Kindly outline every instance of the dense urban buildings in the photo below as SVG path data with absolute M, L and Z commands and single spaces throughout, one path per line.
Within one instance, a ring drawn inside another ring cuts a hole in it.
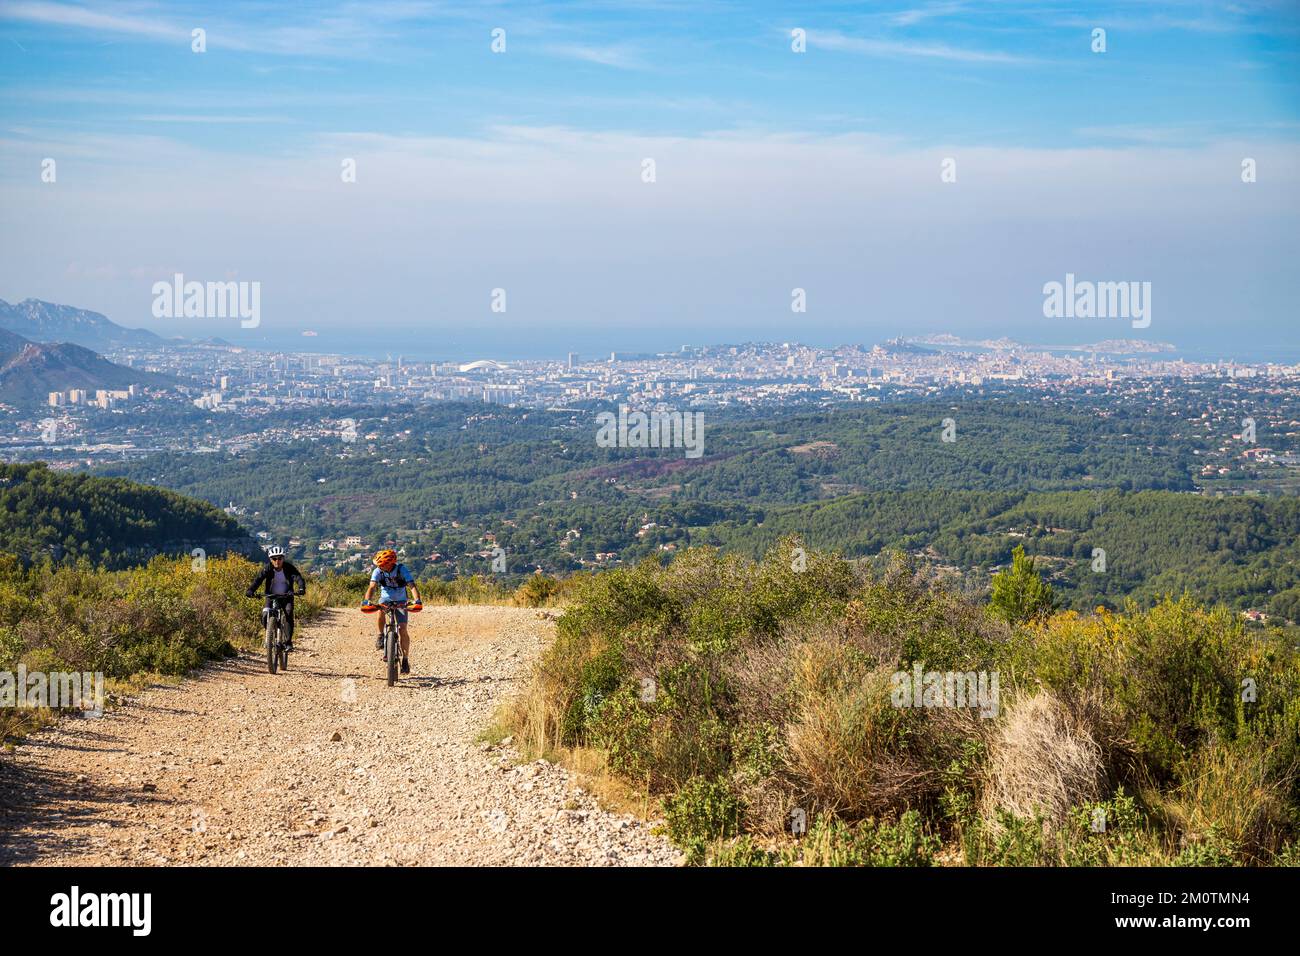
M 486 357 L 421 363 L 400 357 L 383 361 L 338 354 L 257 351 L 225 345 L 172 345 L 121 349 L 106 354 L 121 365 L 175 377 L 174 389 L 72 390 L 50 393 L 43 417 L 12 416 L 16 425 L 0 446 L 0 455 L 13 460 L 41 457 L 68 466 L 167 449 L 238 450 L 260 442 L 347 431 L 347 421 L 330 417 L 331 409 L 457 401 L 578 411 L 619 403 L 645 408 L 716 410 L 866 402 L 948 394 L 980 397 L 1008 390 L 1026 394 L 1126 394 L 1158 406 L 1162 392 L 1178 382 L 1208 380 L 1264 392 L 1300 386 L 1300 365 L 1225 361 L 1201 362 L 1178 358 L 1172 345 L 1117 340 L 1078 347 L 1031 346 L 1003 340 L 972 343 L 944 335 L 922 339 L 897 339 L 874 346 L 813 347 L 793 342 L 684 347 L 671 353 L 585 356 L 569 351 L 563 359 L 500 362 Z M 221 418 L 222 426 L 199 446 L 167 427 L 167 409 L 191 407 Z M 254 423 L 270 409 L 320 410 L 303 416 L 288 435 L 260 431 Z M 1292 449 L 1252 448 L 1255 460 L 1289 463 Z M 246 418 L 251 428 L 232 437 L 230 423 Z M 139 414 L 152 406 L 158 415 Z

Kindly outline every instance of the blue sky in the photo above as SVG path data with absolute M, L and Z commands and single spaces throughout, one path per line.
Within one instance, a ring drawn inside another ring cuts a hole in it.
M 0 2 L 0 298 L 40 297 L 96 309 L 125 324 L 196 335 L 193 322 L 153 320 L 149 286 L 177 270 L 197 280 L 237 277 L 263 283 L 263 327 L 201 330 L 236 340 L 302 343 L 301 332 L 371 327 L 388 339 L 415 338 L 426 351 L 660 347 L 687 341 L 759 338 L 862 341 L 929 330 L 1071 342 L 1128 334 L 1114 323 L 1052 324 L 1041 316 L 1041 286 L 1070 272 L 1094 279 L 1153 281 L 1154 321 L 1144 336 L 1196 347 L 1281 350 L 1294 345 L 1300 170 L 1300 13 L 1295 3 L 1035 3 L 995 2 L 750 4 L 705 2 L 439 3 L 203 4 Z M 486 310 L 492 287 L 510 294 L 505 317 Z M 808 289 L 809 313 L 790 314 L 790 288 Z M 40 182 L 41 159 L 58 160 L 58 182 Z M 341 159 L 357 159 L 357 183 L 340 182 Z M 1242 158 L 1257 160 L 1258 182 L 1240 182 Z M 939 182 L 943 159 L 956 159 L 957 183 Z M 791 29 L 807 31 L 807 53 L 791 51 Z M 207 52 L 191 52 L 193 28 L 206 30 Z M 492 29 L 505 29 L 506 52 L 490 51 Z M 1106 29 L 1106 53 L 1091 51 L 1093 29 Z M 655 159 L 657 182 L 641 181 L 643 159 Z

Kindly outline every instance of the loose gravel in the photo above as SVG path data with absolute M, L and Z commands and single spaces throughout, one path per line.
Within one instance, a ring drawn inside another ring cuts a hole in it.
M 247 655 L 210 665 L 179 685 L 155 687 L 99 718 L 66 719 L 26 739 L 0 761 L 0 865 L 278 865 L 678 865 L 681 854 L 636 817 L 604 811 L 567 770 L 544 761 L 521 764 L 513 748 L 475 742 L 502 699 L 516 691 L 532 660 L 554 635 L 552 615 L 534 610 L 485 606 L 431 607 L 412 617 L 412 674 L 387 688 L 370 618 L 338 608 L 298 631 L 289 670 L 272 677 L 259 656 Z

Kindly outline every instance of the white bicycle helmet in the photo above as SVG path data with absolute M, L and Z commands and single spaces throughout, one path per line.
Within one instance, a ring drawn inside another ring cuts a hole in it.
M 277 556 L 281 557 L 285 556 L 285 550 L 282 546 L 274 545 L 267 549 L 267 557 L 272 558 Z

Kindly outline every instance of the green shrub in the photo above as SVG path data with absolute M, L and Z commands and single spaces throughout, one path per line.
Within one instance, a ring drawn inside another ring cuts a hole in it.
M 715 841 L 707 850 L 706 865 L 712 867 L 773 867 L 782 865 L 783 861 L 780 854 L 763 848 L 757 844 L 748 836 L 742 836 L 730 841 Z
M 942 773 L 940 779 L 942 790 L 940 797 L 941 816 L 958 831 L 973 823 L 977 811 L 980 771 L 987 756 L 987 748 L 981 739 L 971 737 L 961 742 L 956 754 Z
M 1123 615 L 1103 611 L 1091 619 L 1067 612 L 1019 635 L 1010 657 L 1014 669 L 1052 689 L 1065 699 L 1093 698 L 1100 701 L 1104 721 L 1110 725 L 1117 772 L 1140 781 L 1151 779 L 1164 786 L 1177 782 L 1193 755 L 1213 741 L 1230 742 L 1246 735 L 1276 750 L 1275 774 L 1285 777 L 1300 760 L 1300 670 L 1295 653 L 1248 633 L 1234 615 L 1224 608 L 1207 610 L 1186 596 L 1176 601 L 1167 600 L 1145 612 L 1132 607 Z M 1248 694 L 1242 687 L 1247 678 L 1253 691 Z
M 732 837 L 738 834 L 743 810 L 742 804 L 725 783 L 696 777 L 664 801 L 664 809 L 670 840 L 690 853 L 701 853 L 704 846 L 715 839 Z
M 1195 840 L 1189 840 L 1178 856 L 1173 859 L 1172 865 L 1184 867 L 1226 867 L 1236 865 L 1241 848 L 1237 843 L 1221 834 L 1217 829 L 1212 828 Z
M 992 581 L 990 607 L 996 615 L 1010 624 L 1019 624 L 1050 615 L 1059 605 L 1052 588 L 1039 575 L 1035 569 L 1033 558 L 1027 557 L 1023 545 L 1017 545 L 1013 551 L 1013 559 L 1011 568 L 996 574 Z
M 244 597 L 258 566 L 239 555 L 208 559 L 199 567 L 187 556 L 154 558 L 144 567 L 115 571 L 94 568 L 87 562 L 22 566 L 15 561 L 0 561 L 0 667 L 10 669 L 20 661 L 39 670 L 102 671 L 108 678 L 126 678 L 141 673 L 183 674 L 207 660 L 231 653 L 237 647 L 254 648 L 261 639 L 260 602 Z
M 559 579 L 541 574 L 533 574 L 514 592 L 513 599 L 516 604 L 527 607 L 540 607 L 552 601 L 561 589 Z
M 806 865 L 839 867 L 860 866 L 880 867 L 885 866 L 926 867 L 933 865 L 934 856 L 940 845 L 939 838 L 925 829 L 920 813 L 912 809 L 895 822 L 866 819 L 852 825 L 832 816 L 819 816 L 791 858 Z
M 780 769 L 783 752 L 783 742 L 780 728 L 771 722 L 759 722 L 733 728 L 730 748 L 734 758 L 734 771 L 739 779 L 756 782 L 772 777 Z
M 476 574 L 445 580 L 434 578 L 418 582 L 419 592 L 425 603 L 433 605 L 486 604 L 503 604 L 509 601 L 512 593 L 496 578 Z
M 1273 865 L 1284 867 L 1300 867 L 1300 840 L 1293 840 L 1279 851 L 1275 856 L 1272 862 Z
M 621 647 L 614 643 L 607 643 L 594 654 L 580 664 L 575 690 L 563 737 L 566 743 L 585 739 L 605 700 L 614 693 L 623 679 L 625 672 L 624 661 Z
M 357 607 L 361 602 L 370 581 L 370 574 L 365 572 L 349 574 L 325 574 L 312 577 L 308 591 L 308 597 L 315 597 L 322 607 Z
M 1168 861 L 1159 836 L 1150 829 L 1147 816 L 1132 796 L 1121 793 L 1108 800 L 1084 805 L 1073 809 L 1067 827 L 1058 837 L 1060 864 L 1068 866 L 1128 866 L 1161 864 Z
M 907 832 L 919 859 L 933 856 L 933 841 L 942 837 L 972 865 L 1149 865 L 1221 859 L 1270 863 L 1290 851 L 1300 822 L 1300 654 L 1262 632 L 1247 632 L 1231 612 L 1206 608 L 1187 597 L 1125 612 L 1031 614 L 1029 624 L 1007 625 L 971 599 L 922 578 L 905 559 L 892 559 L 879 575 L 830 555 L 805 552 L 790 538 L 757 562 L 705 548 L 687 548 L 666 565 L 653 561 L 584 578 L 574 585 L 556 635 L 510 718 L 511 729 L 534 748 L 592 746 L 604 752 L 611 772 L 664 799 L 674 837 L 695 862 L 749 858 L 752 847 L 734 840 L 743 833 L 789 844 L 789 810 L 798 807 L 821 822 L 817 841 L 803 840 L 797 858 L 804 863 L 908 856 Z M 1034 768 L 1051 765 L 1052 747 L 1027 748 L 1047 762 L 1002 759 L 1035 736 L 1032 721 L 1019 736 L 1008 731 L 1008 711 L 988 721 L 972 709 L 899 707 L 892 699 L 892 674 L 918 664 L 926 671 L 994 671 L 1010 700 L 1049 698 L 1088 770 L 1063 791 Z M 1034 803 L 1014 800 L 1014 778 L 1056 789 L 1048 820 L 1032 818 Z M 1081 822 L 1097 809 L 1107 813 L 1107 830 L 1095 833 Z M 641 680 L 653 679 L 653 694 L 642 695 Z
M 967 864 L 973 865 L 1020 867 L 1042 865 L 1049 862 L 1044 847 L 1043 820 L 1018 817 L 1006 811 L 999 811 L 995 827 L 979 824 L 968 828 L 963 841 Z
M 627 686 L 607 697 L 596 706 L 591 729 L 592 742 L 606 753 L 609 766 L 615 772 L 633 780 L 648 779 L 653 765 L 653 714 L 651 708 L 644 703 L 634 687 Z

